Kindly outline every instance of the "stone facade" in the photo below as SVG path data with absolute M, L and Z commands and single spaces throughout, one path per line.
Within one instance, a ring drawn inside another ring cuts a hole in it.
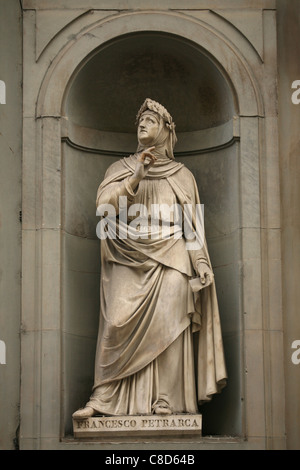
M 216 279 L 229 381 L 225 391 L 201 410 L 203 422 L 201 441 L 187 444 L 176 435 L 167 448 L 262 449 L 296 448 L 300 446 L 298 405 L 295 401 L 300 387 L 298 366 L 291 361 L 291 343 L 300 338 L 296 317 L 299 238 L 297 205 L 299 166 L 296 159 L 300 110 L 291 101 L 291 82 L 300 78 L 299 59 L 287 33 L 290 23 L 299 35 L 299 1 L 291 0 L 286 4 L 272 0 L 238 1 L 196 0 L 160 2 L 79 0 L 52 0 L 23 0 L 21 9 L 18 2 L 0 3 L 4 15 L 17 30 L 13 54 L 20 65 L 13 86 L 17 91 L 12 98 L 7 91 L 5 106 L 11 123 L 0 121 L 7 137 L 11 132 L 15 160 L 6 161 L 1 177 L 12 193 L 1 188 L 8 225 L 1 229 L 14 252 L 10 259 L 6 247 L 0 247 L 4 262 L 11 270 L 9 291 L 1 278 L 1 294 L 5 308 L 5 320 L 1 318 L 0 338 L 6 345 L 6 364 L 0 364 L 0 377 L 7 385 L 1 396 L 10 429 L 0 442 L 4 449 L 19 444 L 21 449 L 114 449 L 117 442 L 82 442 L 72 435 L 72 412 L 83 403 L 91 387 L 98 317 L 100 265 L 95 204 L 96 190 L 109 163 L 135 150 L 134 113 L 146 95 L 165 104 L 177 123 L 178 144 L 174 156 L 194 172 L 205 209 L 206 231 Z M 119 449 L 127 449 L 126 436 L 117 440 Z M 0 79 L 8 84 L 14 72 L 9 70 Z M 21 86 L 23 72 L 23 114 L 21 122 Z M 146 448 L 136 436 L 134 449 Z M 22 235 L 19 218 L 22 191 Z M 4 29 L 7 39 L 13 33 Z M 23 60 L 21 53 L 21 35 L 23 39 Z M 22 284 L 18 275 L 22 265 Z M 21 427 L 18 433 L 19 407 Z M 165 445 L 163 434 L 159 446 Z

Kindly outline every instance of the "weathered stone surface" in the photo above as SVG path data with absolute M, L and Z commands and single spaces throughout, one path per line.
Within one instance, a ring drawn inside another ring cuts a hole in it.
M 82 8 L 83 0 L 65 0 L 62 4 L 61 0 L 22 0 L 23 9 L 45 9 Z M 242 3 L 241 0 L 227 0 L 225 5 L 229 8 L 257 9 L 258 8 L 275 8 L 276 4 L 276 0 L 244 0 Z M 141 8 L 141 4 L 140 0 L 127 0 L 124 7 L 124 1 L 120 0 L 101 0 L 101 9 L 117 9 L 117 10 L 126 8 L 131 9 L 137 9 Z M 224 7 L 224 0 L 187 0 L 183 3 L 186 9 L 216 8 L 220 8 Z M 182 0 L 166 0 L 163 5 L 164 9 L 173 8 L 182 8 L 183 4 Z M 95 9 L 99 8 L 99 0 L 86 0 L 83 6 L 87 9 L 93 8 Z M 152 3 L 144 2 L 144 8 L 156 8 L 161 9 L 162 7 L 160 0 L 152 0 Z
M 0 183 L 0 198 L 1 202 L 0 215 L 0 303 L 1 307 L 0 322 L 0 402 L 1 406 L 0 419 L 0 449 L 10 450 L 14 449 L 14 441 L 19 420 L 19 411 L 18 407 L 20 390 L 20 352 L 21 272 L 21 231 L 20 212 L 22 208 L 22 190 L 21 186 L 22 172 L 22 45 L 21 10 L 18 0 L 0 1 L 0 77 L 2 88 L 0 99 L 0 150 L 1 160 Z
M 220 10 L 216 10 L 216 13 L 220 15 L 235 26 L 249 40 L 250 44 L 254 47 L 262 59 L 263 57 L 263 11 L 259 9 L 251 11 L 247 10 L 222 9 Z

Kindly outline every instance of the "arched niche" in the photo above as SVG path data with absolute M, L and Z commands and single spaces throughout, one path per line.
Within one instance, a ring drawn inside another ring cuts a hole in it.
M 210 21 L 209 15 L 199 12 L 194 16 L 171 10 L 143 10 L 108 13 L 93 11 L 79 17 L 51 40 L 38 60 L 34 88 L 30 81 L 32 72 L 30 62 L 26 62 L 24 84 L 27 93 L 24 103 L 24 123 L 23 172 L 23 199 L 24 219 L 23 256 L 25 269 L 22 273 L 22 320 L 31 334 L 22 335 L 23 355 L 21 401 L 26 409 L 21 424 L 21 432 L 42 447 L 50 442 L 64 446 L 64 437 L 72 432 L 71 413 L 84 402 L 91 391 L 99 305 L 98 291 L 100 274 L 99 241 L 95 236 L 95 226 L 98 221 L 95 211 L 95 191 L 108 165 L 114 160 L 135 150 L 134 118 L 140 99 L 132 107 L 127 121 L 133 131 L 121 133 L 121 129 L 103 130 L 95 113 L 92 123 L 75 121 L 86 97 L 84 74 L 92 60 L 98 61 L 105 49 L 117 52 L 123 40 L 141 39 L 141 35 L 160 35 L 179 50 L 185 67 L 194 60 L 207 67 L 217 92 L 225 89 L 229 104 L 219 111 L 219 121 L 214 121 L 217 114 L 212 113 L 206 122 L 216 126 L 189 131 L 178 122 L 176 105 L 178 96 L 151 96 L 165 102 L 178 125 L 179 142 L 176 148 L 176 158 L 183 161 L 195 174 L 205 211 L 206 232 L 217 281 L 226 358 L 229 376 L 228 387 L 203 408 L 204 433 L 243 436 L 236 441 L 244 445 L 245 440 L 265 436 L 266 417 L 277 410 L 276 401 L 264 400 L 270 390 L 268 357 L 265 353 L 265 345 L 268 341 L 269 312 L 263 310 L 268 294 L 261 284 L 263 273 L 272 274 L 268 269 L 268 252 L 263 250 L 266 216 L 273 215 L 273 190 L 274 174 L 268 168 L 266 157 L 276 153 L 276 126 L 264 123 L 264 104 L 267 112 L 270 99 L 266 94 L 267 75 L 259 86 L 256 77 L 262 77 L 265 69 L 252 48 L 247 48 L 244 37 L 232 26 L 226 24 L 226 32 Z
M 241 368 L 241 339 L 239 263 L 240 259 L 239 158 L 238 104 L 232 83 L 223 67 L 206 51 L 194 42 L 173 34 L 145 31 L 123 35 L 106 42 L 89 54 L 78 66 L 70 78 L 63 102 L 62 159 L 63 187 L 62 264 L 64 371 L 64 428 L 66 433 L 71 432 L 71 416 L 73 411 L 84 404 L 91 392 L 99 307 L 100 260 L 99 241 L 96 236 L 97 219 L 95 209 L 96 192 L 108 166 L 121 157 L 134 152 L 137 146 L 135 120 L 136 112 L 146 97 L 159 101 L 170 111 L 176 124 L 178 143 L 175 149 L 175 158 L 184 163 L 195 175 L 204 209 L 207 238 L 216 278 L 229 380 L 227 388 L 209 404 L 202 406 L 204 433 L 242 435 Z

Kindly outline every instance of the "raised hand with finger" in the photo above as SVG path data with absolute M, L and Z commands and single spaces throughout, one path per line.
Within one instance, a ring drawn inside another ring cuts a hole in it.
M 147 174 L 149 170 L 154 164 L 157 159 L 157 157 L 152 153 L 156 146 L 152 146 L 142 151 L 138 156 L 134 173 L 130 178 L 130 184 L 133 190 L 135 190 L 139 183 Z

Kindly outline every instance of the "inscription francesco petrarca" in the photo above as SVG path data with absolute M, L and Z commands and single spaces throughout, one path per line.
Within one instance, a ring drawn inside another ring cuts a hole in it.
M 136 416 L 114 417 L 94 417 L 83 420 L 76 420 L 74 423 L 74 432 L 76 437 L 82 437 L 88 435 L 91 437 L 96 437 L 106 435 L 111 432 L 125 434 L 125 433 L 150 434 L 159 430 L 166 431 L 169 433 L 201 433 L 202 422 L 201 421 L 201 415 L 185 415 L 177 415 L 160 417 L 150 416 Z

